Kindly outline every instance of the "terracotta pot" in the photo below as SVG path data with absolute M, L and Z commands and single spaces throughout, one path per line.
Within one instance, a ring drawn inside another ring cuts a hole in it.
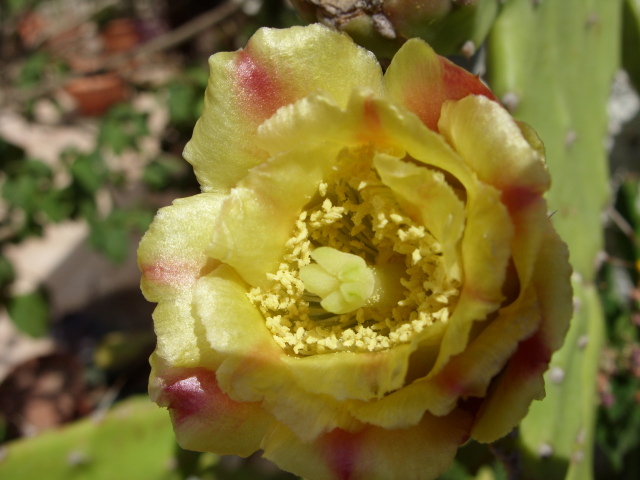
M 40 15 L 34 12 L 29 12 L 19 21 L 17 29 L 18 33 L 23 45 L 30 48 L 36 45 L 46 36 L 46 32 L 48 25 L 47 21 Z
M 111 53 L 124 52 L 132 50 L 140 43 L 141 39 L 137 23 L 131 19 L 122 18 L 113 20 L 106 25 L 101 34 L 106 52 Z
M 78 78 L 71 81 L 65 86 L 65 90 L 75 99 L 78 110 L 83 114 L 89 116 L 99 116 L 115 104 L 126 99 L 128 95 L 128 89 L 126 84 L 117 74 L 111 73 L 106 73 Z

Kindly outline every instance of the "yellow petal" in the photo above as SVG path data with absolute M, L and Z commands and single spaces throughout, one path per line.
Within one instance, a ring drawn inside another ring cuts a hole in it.
M 540 325 L 541 317 L 540 307 L 534 289 L 530 288 L 514 303 L 500 310 L 496 319 L 491 321 L 469 344 L 465 350 L 451 359 L 443 369 L 434 377 L 427 380 L 434 383 L 438 388 L 437 396 L 452 401 L 471 396 L 476 397 L 481 397 L 485 395 L 491 381 L 504 367 L 511 356 L 516 350 L 518 343 L 532 335 Z
M 442 246 L 446 271 L 450 278 L 460 280 L 461 273 L 458 265 L 458 243 L 463 233 L 465 218 L 464 205 L 444 179 L 443 174 L 425 167 L 419 167 L 415 165 L 384 154 L 377 154 L 374 159 L 374 165 L 383 182 L 392 189 L 400 205 L 409 217 L 420 224 L 425 226 Z
M 538 330 L 534 335 L 519 344 L 507 367 L 487 396 L 478 413 L 472 431 L 472 437 L 482 442 L 492 442 L 510 432 L 526 414 L 532 401 L 543 398 L 545 393 L 543 377 L 553 352 L 561 346 L 572 314 L 572 291 L 569 280 L 571 269 L 569 265 L 567 248 L 549 224 L 539 256 L 534 275 L 534 285 L 540 304 L 542 322 Z
M 478 77 L 455 65 L 445 58 L 437 55 L 429 45 L 420 39 L 409 39 L 400 49 L 394 57 L 384 77 L 384 81 L 388 97 L 395 103 L 403 105 L 410 111 L 416 114 L 429 129 L 437 131 L 438 123 L 442 106 L 447 100 L 457 100 L 471 94 L 483 95 L 496 100 L 490 90 L 480 81 Z
M 329 141 L 345 144 L 351 134 L 352 127 L 355 123 L 325 92 L 316 92 L 289 105 L 283 106 L 271 117 L 258 127 L 256 143 L 261 147 L 273 155 L 296 148 L 302 145 L 322 144 Z
M 302 209 L 317 192 L 320 182 L 335 162 L 340 145 L 322 145 L 288 151 L 249 171 L 244 179 L 228 195 L 221 207 L 221 213 L 216 222 L 207 252 L 210 256 L 232 266 L 246 282 L 254 286 L 264 285 L 267 281 L 267 273 L 275 273 L 283 257 L 287 241 L 291 237 L 294 225 Z
M 435 362 L 440 346 L 441 339 L 446 327 L 446 323 L 440 322 L 430 326 L 415 337 L 408 359 L 400 358 L 396 360 L 395 365 L 402 366 L 404 373 L 405 361 L 409 363 L 402 388 L 394 390 L 383 396 L 367 398 L 353 396 L 347 403 L 349 409 L 354 418 L 366 423 L 390 429 L 411 427 L 419 423 L 424 414 L 427 410 L 440 412 L 444 415 L 450 412 L 454 408 L 453 404 L 441 405 L 432 401 L 434 397 L 428 393 L 425 381 L 419 384 L 413 380 L 423 377 L 430 371 Z M 354 376 L 352 382 L 364 382 L 359 376 Z
M 276 356 L 283 353 L 266 327 L 264 318 L 258 309 L 252 304 L 247 295 L 247 285 L 232 268 L 223 264 L 210 274 L 198 280 L 193 292 L 192 310 L 204 336 L 200 341 L 205 341 L 207 347 L 226 357 L 233 356 L 247 356 L 256 351 L 263 353 L 269 352 Z
M 291 432 L 283 427 L 273 429 L 263 440 L 264 456 L 294 474 L 318 480 L 431 480 L 447 469 L 454 457 L 458 446 L 466 441 L 471 420 L 470 415 L 458 410 L 445 417 L 424 416 L 419 424 L 411 428 L 390 430 L 372 426 L 366 426 L 360 430 L 351 432 L 339 429 L 327 433 L 310 443 L 303 443 Z
M 512 244 L 512 252 L 514 264 L 516 268 L 518 278 L 521 288 L 526 288 L 531 281 L 538 258 L 539 249 L 543 247 L 543 242 L 547 234 L 549 220 L 547 217 L 547 204 L 543 197 L 539 196 L 529 201 L 526 205 L 522 205 L 519 209 L 510 211 L 511 220 L 513 224 L 515 233 Z
M 466 161 L 477 174 L 480 180 L 505 191 L 517 191 L 521 194 L 540 194 L 549 189 L 550 179 L 539 149 L 533 148 L 523 135 L 520 127 L 504 108 L 483 96 L 470 96 L 458 101 L 445 103 L 439 125 L 440 131 L 454 148 Z
M 218 53 L 210 58 L 211 75 L 206 93 L 203 113 L 194 130 L 193 138 L 185 148 L 184 156 L 192 164 L 203 191 L 228 190 L 244 177 L 247 170 L 267 160 L 267 153 L 256 145 L 256 135 L 259 126 L 282 106 L 289 105 L 317 91 L 323 91 L 341 108 L 345 107 L 353 89 L 357 87 L 366 87 L 375 92 L 382 92 L 382 72 L 373 54 L 355 45 L 349 37 L 319 25 L 278 30 L 263 28 L 254 34 L 243 51 L 232 53 Z
M 449 358 L 460 353 L 466 348 L 474 322 L 487 319 L 490 314 L 498 309 L 504 298 L 502 290 L 511 253 L 510 245 L 513 237 L 513 227 L 506 208 L 500 201 L 500 192 L 491 186 L 478 183 L 475 190 L 469 195 L 467 203 L 467 222 L 462 243 L 462 257 L 464 277 L 462 291 L 442 341 L 440 353 L 431 375 L 435 374 L 445 365 Z
M 360 420 L 387 428 L 403 428 L 413 424 L 427 411 L 435 415 L 446 415 L 453 410 L 461 399 L 484 396 L 491 381 L 503 368 L 517 347 L 519 342 L 531 335 L 540 324 L 541 315 L 535 294 L 522 296 L 520 301 L 507 307 L 476 336 L 462 353 L 451 358 L 443 369 L 434 375 L 419 379 L 397 391 L 386 396 L 378 402 L 360 403 L 351 402 L 351 410 L 354 416 Z
M 399 388 L 403 385 L 408 365 L 408 358 L 415 347 L 409 344 L 397 346 L 390 350 L 372 353 L 361 353 L 341 352 L 297 358 L 287 357 L 284 360 L 297 384 L 309 393 L 328 395 L 338 400 L 354 399 L 367 400 L 374 398 L 380 398 L 386 394 Z
M 274 422 L 273 418 L 266 414 L 258 403 L 238 402 L 233 401 L 219 388 L 214 372 L 203 368 L 181 368 L 169 367 L 153 354 L 151 358 L 152 370 L 150 381 L 150 396 L 158 405 L 169 409 L 178 442 L 184 449 L 248 456 L 260 448 L 261 441 Z
M 449 173 L 468 190 L 473 190 L 478 181 L 465 162 L 438 133 L 430 130 L 424 125 L 416 115 L 385 100 L 372 99 L 368 101 L 362 101 L 368 118 L 366 125 L 366 132 L 361 132 L 360 137 L 379 146 L 377 150 L 400 158 L 405 152 L 414 159 L 426 165 L 435 167 Z M 396 147 L 396 151 L 390 151 L 379 148 L 391 144 Z M 401 147 L 401 152 L 397 151 Z
M 191 311 L 191 290 L 200 276 L 215 268 L 215 263 L 206 255 L 205 251 L 210 239 L 224 196 L 216 194 L 203 194 L 192 197 L 176 200 L 172 206 L 161 209 L 140 243 L 138 251 L 138 261 L 142 274 L 142 290 L 148 300 L 160 303 L 154 313 L 154 326 L 158 340 L 156 354 L 175 366 L 196 366 L 203 362 L 210 364 L 216 361 L 207 352 L 203 352 L 200 348 L 194 321 Z
M 240 402 L 260 402 L 263 409 L 296 432 L 297 436 L 311 441 L 319 434 L 337 427 L 345 428 L 357 423 L 351 416 L 346 408 L 329 395 L 316 395 L 302 389 L 293 377 L 290 368 L 292 363 L 301 359 L 287 357 L 266 328 L 264 318 L 248 299 L 246 285 L 240 277 L 228 266 L 222 265 L 208 276 L 200 279 L 194 290 L 193 311 L 208 345 L 222 360 L 217 368 L 216 375 L 219 386 L 232 400 Z
M 301 439 L 308 442 L 313 441 L 318 435 L 336 428 L 344 428 L 349 429 L 359 427 L 360 423 L 353 417 L 345 406 L 330 395 L 310 393 L 300 387 L 285 364 L 290 358 L 272 352 L 267 344 L 263 349 L 258 348 L 247 351 L 243 356 L 235 355 L 229 356 L 222 362 L 216 373 L 220 387 L 232 399 L 237 401 L 260 402 L 264 410 L 290 429 Z

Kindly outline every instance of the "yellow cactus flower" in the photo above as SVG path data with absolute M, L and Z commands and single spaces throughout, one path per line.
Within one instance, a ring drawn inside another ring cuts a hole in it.
M 532 400 L 544 397 L 543 375 L 552 353 L 560 347 L 571 315 L 568 252 L 552 227 L 543 195 L 550 185 L 541 143 L 531 129 L 513 120 L 478 78 L 451 64 L 420 40 L 408 40 L 384 73 L 373 55 L 343 35 L 318 25 L 280 30 L 260 29 L 242 51 L 212 55 L 204 111 L 183 154 L 194 168 L 203 192 L 160 210 L 138 249 L 143 291 L 150 301 L 159 303 L 153 315 L 158 342 L 151 360 L 150 392 L 153 400 L 170 411 L 179 443 L 186 449 L 247 456 L 258 450 L 282 468 L 310 479 L 433 479 L 448 467 L 460 445 L 470 438 L 489 443 L 505 435 L 523 418 Z

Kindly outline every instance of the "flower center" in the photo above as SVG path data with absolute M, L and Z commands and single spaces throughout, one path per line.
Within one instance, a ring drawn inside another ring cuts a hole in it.
M 459 282 L 446 274 L 440 245 L 425 227 L 417 224 L 402 212 L 390 188 L 383 184 L 371 165 L 374 152 L 368 146 L 355 149 L 346 149 L 340 154 L 334 174 L 319 186 L 317 197 L 301 212 L 287 246 L 287 252 L 277 272 L 269 275 L 269 287 L 251 289 L 249 298 L 263 313 L 267 326 L 280 346 L 294 354 L 307 355 L 339 351 L 368 352 L 385 350 L 397 344 L 409 342 L 415 335 L 435 322 L 446 322 L 455 305 L 459 292 Z

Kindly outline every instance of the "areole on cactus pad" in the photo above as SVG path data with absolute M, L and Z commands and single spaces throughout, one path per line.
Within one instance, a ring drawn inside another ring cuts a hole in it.
M 149 300 L 158 303 L 154 316 L 158 345 L 152 357 L 151 397 L 170 410 L 178 440 L 184 448 L 247 456 L 258 450 L 282 468 L 311 479 L 433 479 L 448 467 L 459 446 L 470 438 L 489 443 L 508 433 L 524 416 L 532 400 L 544 397 L 543 372 L 564 338 L 572 310 L 567 249 L 553 229 L 543 195 L 550 185 L 541 143 L 530 128 L 513 120 L 479 79 L 435 54 L 423 40 L 409 40 L 398 52 L 384 75 L 374 56 L 343 35 L 318 25 L 280 30 L 260 29 L 242 51 L 212 55 L 204 111 L 184 152 L 202 187 L 202 193 L 161 209 L 138 249 L 143 291 Z

